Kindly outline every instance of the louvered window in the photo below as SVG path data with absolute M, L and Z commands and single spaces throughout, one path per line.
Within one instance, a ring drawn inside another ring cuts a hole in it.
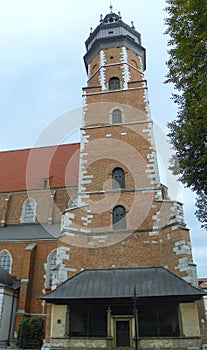
M 117 124 L 122 123 L 122 114 L 120 110 L 119 109 L 115 109 L 114 111 L 113 109 L 112 116 L 112 124 Z
M 126 229 L 126 211 L 124 207 L 122 206 L 118 206 L 114 208 L 113 213 L 113 226 L 114 230 L 125 229 Z
M 124 172 L 122 168 L 115 168 L 112 173 L 112 187 L 115 188 L 125 188 L 125 176 Z
M 112 77 L 109 81 L 109 90 L 116 90 L 120 89 L 120 82 L 119 78 L 115 77 Z

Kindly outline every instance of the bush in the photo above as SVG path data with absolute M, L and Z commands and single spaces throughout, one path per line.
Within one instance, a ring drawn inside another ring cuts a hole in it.
M 41 348 L 43 342 L 44 332 L 44 320 L 41 318 L 23 318 L 20 323 L 17 336 L 17 346 L 24 349 L 37 349 Z

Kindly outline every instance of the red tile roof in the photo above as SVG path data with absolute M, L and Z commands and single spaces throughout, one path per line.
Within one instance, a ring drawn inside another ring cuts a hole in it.
M 200 278 L 198 279 L 199 285 L 199 286 L 201 289 L 205 289 L 206 291 L 207 287 L 207 278 Z
M 69 144 L 28 149 L 0 152 L 0 192 L 7 192 L 20 191 L 30 189 L 39 189 L 43 188 L 43 179 L 50 178 L 50 188 L 55 188 L 69 186 L 77 186 L 78 182 L 79 152 L 79 143 L 74 144 Z

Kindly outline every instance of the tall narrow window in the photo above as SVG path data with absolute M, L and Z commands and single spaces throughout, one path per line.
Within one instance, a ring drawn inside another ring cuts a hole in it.
M 122 123 L 122 114 L 120 110 L 119 109 L 115 109 L 114 111 L 113 109 L 112 116 L 112 124 L 117 124 Z
M 113 211 L 113 229 L 116 230 L 122 229 L 126 229 L 126 211 L 124 207 L 122 206 L 116 206 Z
M 112 173 L 112 187 L 115 188 L 125 188 L 125 176 L 124 172 L 122 168 L 115 168 Z
M 11 254 L 6 250 L 4 250 L 0 252 L 0 267 L 4 268 L 8 273 L 11 273 L 11 269 L 12 261 Z
M 57 262 L 57 250 L 53 250 L 55 251 L 52 251 L 48 257 L 47 264 L 46 282 L 46 285 L 47 287 L 52 285 L 52 282 L 53 272 L 56 266 Z
M 35 222 L 36 214 L 36 201 L 33 199 L 28 199 L 24 202 L 23 209 L 21 219 L 20 221 L 23 223 L 31 223 Z
M 116 90 L 120 89 L 120 82 L 119 78 L 115 77 L 112 77 L 109 81 L 109 90 Z

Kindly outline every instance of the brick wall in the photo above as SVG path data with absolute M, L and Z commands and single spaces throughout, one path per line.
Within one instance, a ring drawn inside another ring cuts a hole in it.
M 68 206 L 69 199 L 71 193 L 77 192 L 76 188 L 67 189 L 63 188 L 64 189 L 46 190 L 41 190 L 26 192 L 28 191 L 17 192 L 13 192 L 8 194 L 0 193 L 0 221 L 3 227 L 6 224 L 19 224 L 21 221 L 22 211 L 24 202 L 29 198 L 35 200 L 37 204 L 36 211 L 36 222 L 47 222 L 52 215 L 53 222 L 60 222 L 61 218 L 61 214 Z M 50 194 L 54 191 L 54 195 Z
M 54 241 L 30 242 L 15 242 L 11 243 L 7 242 L 0 242 L 0 250 L 7 249 L 10 253 L 12 257 L 12 266 L 11 275 L 16 277 L 21 283 L 19 298 L 18 308 L 17 313 L 16 330 L 18 329 L 19 323 L 24 315 L 28 315 L 41 316 L 45 317 L 45 311 L 42 305 L 42 301 L 38 298 L 42 296 L 45 286 L 45 265 L 47 262 L 47 258 L 51 251 L 57 247 L 57 243 L 54 238 Z M 34 245 L 33 250 L 29 247 L 31 244 Z

